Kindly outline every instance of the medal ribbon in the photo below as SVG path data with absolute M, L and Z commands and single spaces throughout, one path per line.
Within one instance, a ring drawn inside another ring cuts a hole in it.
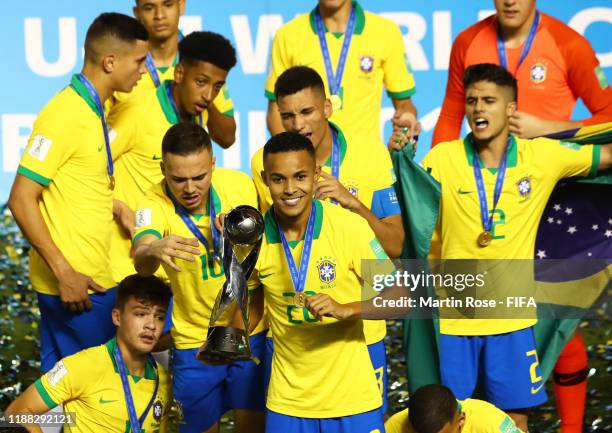
M 131 427 L 132 433 L 141 433 L 145 419 L 152 406 L 157 394 L 159 385 L 159 375 L 156 366 L 156 362 L 150 354 L 148 361 L 151 362 L 155 370 L 155 387 L 151 398 L 147 406 L 140 417 L 139 419 L 137 416 L 134 401 L 130 389 L 127 371 L 118 343 L 117 343 L 113 354 L 118 368 L 124 393 Z
M 331 172 L 332 176 L 336 178 L 339 182 L 340 155 L 340 153 L 337 135 L 336 130 L 332 128 L 332 142 L 331 165 Z M 331 203 L 336 204 L 338 203 L 334 200 L 330 200 Z
M 305 286 L 308 264 L 312 248 L 312 244 L 314 236 L 314 230 L 316 215 L 315 203 L 313 201 L 308 221 L 305 235 L 304 244 L 301 256 L 299 269 L 297 268 L 287 241 L 281 228 L 277 223 L 278 229 L 282 244 L 287 264 L 288 265 L 292 281 L 294 288 L 297 293 L 303 292 Z
M 209 205 L 210 221 L 213 245 L 213 251 L 211 255 L 209 244 L 206 238 L 202 232 L 197 226 L 186 209 L 179 203 L 170 190 L 166 183 L 165 188 L 166 195 L 170 198 L 174 205 L 175 211 L 190 231 L 204 246 L 206 250 L 209 262 L 212 260 L 216 260 L 221 258 L 220 253 L 221 246 L 220 235 L 214 224 L 216 216 L 212 194 L 212 184 L 209 191 Z
M 526 40 L 521 51 L 516 69 L 513 74 L 514 76 L 528 54 L 533 44 L 540 18 L 539 10 L 536 10 L 534 20 L 530 29 Z M 509 70 L 505 44 L 499 24 L 497 25 L 497 48 L 500 65 L 505 69 Z
M 476 183 L 479 200 L 482 225 L 484 230 L 490 232 L 492 227 L 493 214 L 489 215 L 486 193 L 485 187 L 481 171 L 479 156 L 475 146 L 473 146 L 474 150 L 473 159 L 473 170 Z M 511 144 L 511 138 L 508 137 L 506 148 L 499 165 L 494 190 L 493 203 L 493 207 L 491 212 L 495 211 L 503 186 L 507 165 L 507 157 L 508 149 Z
M 169 85 L 165 86 L 166 94 L 172 108 L 177 118 L 178 122 L 181 122 L 181 116 L 179 111 L 174 100 L 172 90 L 173 83 L 169 83 Z M 205 129 L 205 125 L 203 123 L 202 113 L 199 114 L 199 118 L 200 126 Z
M 330 93 L 333 95 L 338 95 L 340 89 L 348 52 L 356 21 L 356 16 L 354 8 L 352 8 L 349 18 L 339 58 L 335 77 L 332 67 L 329 49 L 325 36 L 325 31 L 322 17 L 317 9 L 314 15 L 314 21 L 324 62 Z
M 76 76 L 82 84 L 83 84 L 94 101 L 97 109 L 100 116 L 103 130 L 106 149 L 107 157 L 107 172 L 110 178 L 113 179 L 114 172 L 114 168 L 109 138 L 108 127 L 106 123 L 104 111 L 99 95 L 97 91 L 93 85 L 87 78 L 84 74 L 81 73 Z
M 152 54 L 148 52 L 146 57 L 145 64 L 149 74 L 156 88 L 160 86 L 161 82 L 158 73 L 157 69 L 155 66 Z M 180 42 L 183 38 L 182 34 L 179 30 L 178 35 L 178 41 Z M 178 51 L 176 57 L 178 60 Z

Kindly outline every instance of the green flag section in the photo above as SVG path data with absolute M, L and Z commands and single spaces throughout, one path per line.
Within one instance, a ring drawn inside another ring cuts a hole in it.
M 432 247 L 432 238 L 437 220 L 440 202 L 440 185 L 418 164 L 414 161 L 414 151 L 407 146 L 391 154 L 397 179 L 396 190 L 401 208 L 406 236 L 402 255 L 402 259 L 426 259 Z M 407 366 L 407 377 L 409 392 L 413 392 L 423 385 L 440 382 L 438 341 L 439 333 L 439 321 L 435 319 L 411 319 L 404 319 L 404 343 Z M 570 306 L 573 312 L 570 319 L 553 319 L 539 320 L 535 328 L 535 335 L 540 364 L 541 372 L 545 380 L 549 377 L 560 353 L 578 325 L 580 314 L 587 312 L 588 306 Z M 556 133 L 551 138 L 568 142 L 572 145 L 612 143 L 612 122 Z M 581 179 L 580 182 L 603 185 L 612 185 L 612 174 L 608 172 L 591 179 Z M 564 308 L 564 305 L 551 305 L 541 304 L 537 308 Z M 600 294 L 606 285 L 605 281 L 596 288 Z M 571 283 L 578 287 L 582 280 L 576 280 Z M 607 276 L 609 283 L 609 268 Z M 588 189 L 590 184 L 583 187 Z

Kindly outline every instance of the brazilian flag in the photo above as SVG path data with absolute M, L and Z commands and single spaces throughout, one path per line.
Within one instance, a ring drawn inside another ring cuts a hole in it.
M 541 220 L 535 248 L 536 278 L 546 284 L 547 276 L 545 271 L 538 273 L 537 259 L 612 259 L 612 174 L 607 172 L 590 179 L 580 179 L 564 181 L 558 184 L 551 197 Z M 427 259 L 431 249 L 436 247 L 432 243 L 440 202 L 441 189 L 439 183 L 414 161 L 414 151 L 408 146 L 391 154 L 397 181 L 396 187 L 406 234 L 405 243 L 402 254 L 402 259 Z M 409 391 L 413 392 L 423 385 L 440 382 L 438 343 L 439 329 L 438 319 L 431 320 L 423 319 L 404 320 L 404 341 Z M 567 305 L 561 305 L 565 302 L 555 297 L 555 305 L 543 305 L 545 307 L 573 309 L 572 319 L 540 319 L 535 327 L 535 333 L 541 372 L 545 380 L 549 377 L 560 353 L 579 323 L 580 313 L 585 313 L 589 306 L 576 301 L 580 283 L 575 278 L 567 277 L 573 281 L 565 285 Z M 572 145 L 612 143 L 612 122 L 561 132 L 548 137 L 568 142 Z M 609 281 L 609 265 L 603 272 L 603 281 Z M 575 237 L 569 227 L 577 227 L 581 234 Z M 589 277 L 601 283 L 602 274 Z

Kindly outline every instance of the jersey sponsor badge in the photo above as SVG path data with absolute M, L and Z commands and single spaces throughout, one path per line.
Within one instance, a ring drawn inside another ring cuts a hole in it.
M 334 262 L 329 258 L 323 258 L 317 262 L 317 269 L 319 278 L 323 283 L 328 284 L 332 283 L 336 278 L 336 266 Z
M 47 138 L 40 134 L 37 134 L 32 140 L 31 145 L 27 153 L 34 158 L 40 161 L 44 161 L 48 153 L 53 142 L 52 140 Z
M 518 192 L 521 197 L 528 197 L 532 190 L 532 187 L 531 182 L 529 177 L 522 177 L 517 183 Z
M 374 254 L 376 258 L 381 259 L 387 259 L 388 257 L 384 249 L 376 237 L 370 241 L 370 247 Z
M 599 83 L 602 90 L 606 88 L 609 84 L 606 76 L 600 65 L 598 65 L 595 69 L 594 71 Z
M 161 419 L 163 412 L 163 406 L 162 401 L 158 400 L 154 403 L 153 408 L 153 416 L 156 421 L 158 421 Z
M 47 374 L 47 380 L 50 385 L 56 386 L 61 380 L 68 372 L 67 368 L 62 360 L 59 360 L 54 366 Z
M 135 228 L 136 230 L 142 227 L 144 227 L 152 224 L 152 209 L 148 208 L 141 208 L 136 211 L 135 218 Z
M 360 70 L 366 73 L 370 73 L 372 71 L 374 63 L 374 59 L 370 56 L 365 55 L 367 56 L 362 56 L 360 59 Z
M 532 65 L 530 74 L 531 80 L 535 83 L 542 83 L 546 78 L 547 69 L 545 65 L 541 63 L 537 63 L 533 65 Z

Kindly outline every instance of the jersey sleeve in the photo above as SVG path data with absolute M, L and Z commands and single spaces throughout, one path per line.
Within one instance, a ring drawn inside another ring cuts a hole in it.
M 581 145 L 570 142 L 545 139 L 538 139 L 534 145 L 537 150 L 539 160 L 544 161 L 543 169 L 547 171 L 558 180 L 566 177 L 585 176 L 592 177 L 596 175 L 599 164 L 600 147 L 597 145 Z
M 38 379 L 35 383 L 35 387 L 41 397 L 47 406 L 51 409 L 69 400 L 78 398 L 83 392 L 86 385 L 86 381 L 89 376 L 80 371 L 78 367 L 84 360 L 75 359 L 83 354 L 77 354 L 65 358 L 57 362 L 54 367 Z
M 405 51 L 401 33 L 399 27 L 393 23 L 390 23 L 389 39 L 387 39 L 388 49 L 388 55 L 382 65 L 384 76 L 384 83 L 389 97 L 393 99 L 404 99 L 409 98 L 416 93 L 416 87 L 414 77 L 412 73 L 408 58 Z
M 218 109 L 219 112 L 229 117 L 233 117 L 234 113 L 234 108 L 232 99 L 231 99 L 229 91 L 226 83 L 213 101 L 214 106 Z
M 284 27 L 282 27 L 277 31 L 272 44 L 271 57 L 268 74 L 265 84 L 265 97 L 270 101 L 277 101 L 274 92 L 274 87 L 277 79 L 280 74 L 290 67 L 288 56 L 288 50 Z
M 440 171 L 438 168 L 437 160 L 438 158 L 438 150 L 431 149 L 425 156 L 421 161 L 421 165 L 425 171 L 427 171 L 436 181 L 441 182 L 440 177 Z
M 52 113 L 46 108 L 39 116 L 35 122 L 32 133 L 22 156 L 17 172 L 18 173 L 44 186 L 48 186 L 58 171 L 68 160 L 74 152 L 74 144 L 66 140 L 66 134 L 65 129 L 69 126 L 69 122 L 59 116 L 60 113 Z
M 440 114 L 433 133 L 432 142 L 432 147 L 441 142 L 453 140 L 459 138 L 461 131 L 461 125 L 465 110 L 464 104 L 465 94 L 462 78 L 465 67 L 465 55 L 472 36 L 471 32 L 466 31 L 459 34 L 453 43 L 450 56 L 449 67 L 446 91 Z
M 609 84 L 594 51 L 588 41 L 582 36 L 570 29 L 566 28 L 556 36 L 558 45 L 566 63 L 568 84 L 573 94 L 582 100 L 593 116 L 584 120 L 584 124 L 588 125 L 606 122 L 612 119 L 612 89 Z M 566 26 L 559 22 L 558 26 Z
M 251 169 L 252 177 L 258 197 L 259 210 L 264 214 L 272 205 L 272 200 L 268 188 L 265 184 L 260 172 L 263 170 L 263 151 L 257 151 L 253 156 L 251 163 Z
M 162 203 L 154 196 L 147 195 L 139 201 L 136 207 L 135 218 L 135 232 L 132 241 L 133 245 L 141 237 L 147 234 L 151 234 L 155 236 L 159 239 L 163 238 L 168 232 L 168 222 L 164 212 Z

